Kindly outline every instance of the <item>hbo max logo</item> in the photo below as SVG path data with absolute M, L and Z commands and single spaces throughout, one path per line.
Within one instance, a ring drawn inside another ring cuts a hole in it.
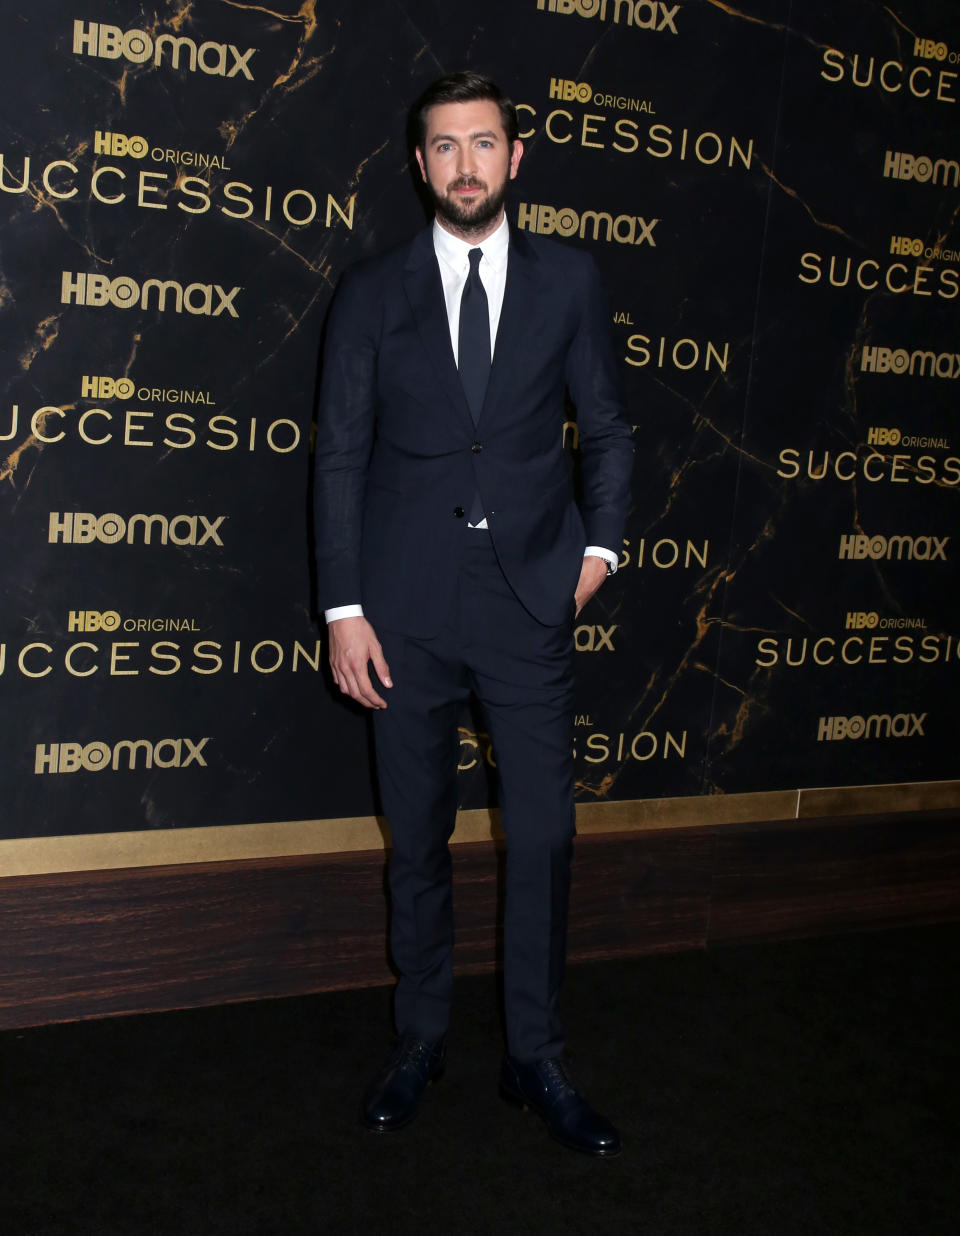
M 918 715 L 902 713 L 893 715 L 887 714 L 819 717 L 818 721 L 817 742 L 887 738 L 925 737 L 924 724 L 928 713 Z
M 669 32 L 676 35 L 678 31 L 675 20 L 681 4 L 668 6 L 660 0 L 537 0 L 537 9 L 560 15 L 577 15 L 583 18 L 598 18 L 602 21 L 610 20 L 619 25 L 625 12 L 627 25 L 656 32 Z
M 114 744 L 96 741 L 84 744 L 77 742 L 65 742 L 36 745 L 34 775 L 75 773 L 79 771 L 96 772 L 122 769 L 133 771 L 141 764 L 147 769 L 182 769 L 194 764 L 200 767 L 208 767 L 202 752 L 211 739 L 205 736 L 197 741 L 185 737 L 162 739 L 156 742 L 144 739 L 123 740 Z

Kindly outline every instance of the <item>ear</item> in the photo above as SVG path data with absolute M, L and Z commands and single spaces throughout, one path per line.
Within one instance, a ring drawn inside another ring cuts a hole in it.
M 422 178 L 425 183 L 427 182 L 427 176 L 424 157 L 421 149 L 418 145 L 415 149 L 415 156 L 421 172 Z
M 509 171 L 509 178 L 514 179 L 517 175 L 518 167 L 524 151 L 522 140 L 515 140 L 511 151 Z

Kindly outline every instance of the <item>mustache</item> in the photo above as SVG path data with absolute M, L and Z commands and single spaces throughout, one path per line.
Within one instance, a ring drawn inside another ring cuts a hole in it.
M 477 177 L 458 177 L 447 186 L 447 193 L 461 189 L 470 188 L 487 189 L 487 185 Z

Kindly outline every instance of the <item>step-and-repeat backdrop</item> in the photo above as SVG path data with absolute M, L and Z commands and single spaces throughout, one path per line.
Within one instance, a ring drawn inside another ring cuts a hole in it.
M 310 526 L 311 424 L 322 326 L 339 274 L 352 262 L 406 238 L 425 221 L 406 142 L 406 108 L 429 80 L 471 66 L 494 75 L 518 102 L 526 155 L 508 207 L 511 225 L 588 248 L 603 271 L 637 450 L 634 498 L 618 570 L 577 626 L 577 793 L 587 802 L 948 778 L 956 774 L 954 717 L 960 646 L 956 604 L 960 270 L 960 17 L 952 0 L 655 0 L 515 0 L 217 3 L 44 0 L 5 13 L 0 51 L 0 534 L 2 538 L 0 836 L 11 838 L 367 816 L 376 810 L 366 719 L 331 693 L 312 592 Z M 495 756 L 476 718 L 463 717 L 462 805 L 483 805 Z M 575 457 L 578 436 L 573 408 L 557 430 Z

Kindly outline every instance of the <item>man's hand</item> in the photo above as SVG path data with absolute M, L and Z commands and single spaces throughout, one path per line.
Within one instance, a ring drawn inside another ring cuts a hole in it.
M 575 593 L 576 613 L 577 617 L 585 605 L 593 596 L 597 592 L 607 575 L 607 564 L 605 560 L 593 555 L 584 557 L 578 584 Z
M 370 623 L 363 617 L 345 617 L 328 623 L 329 659 L 334 680 L 341 691 L 365 707 L 381 709 L 387 707 L 387 703 L 376 691 L 371 683 L 368 666 L 372 663 L 377 676 L 385 687 L 392 687 L 389 669 L 383 655 L 381 646 Z

